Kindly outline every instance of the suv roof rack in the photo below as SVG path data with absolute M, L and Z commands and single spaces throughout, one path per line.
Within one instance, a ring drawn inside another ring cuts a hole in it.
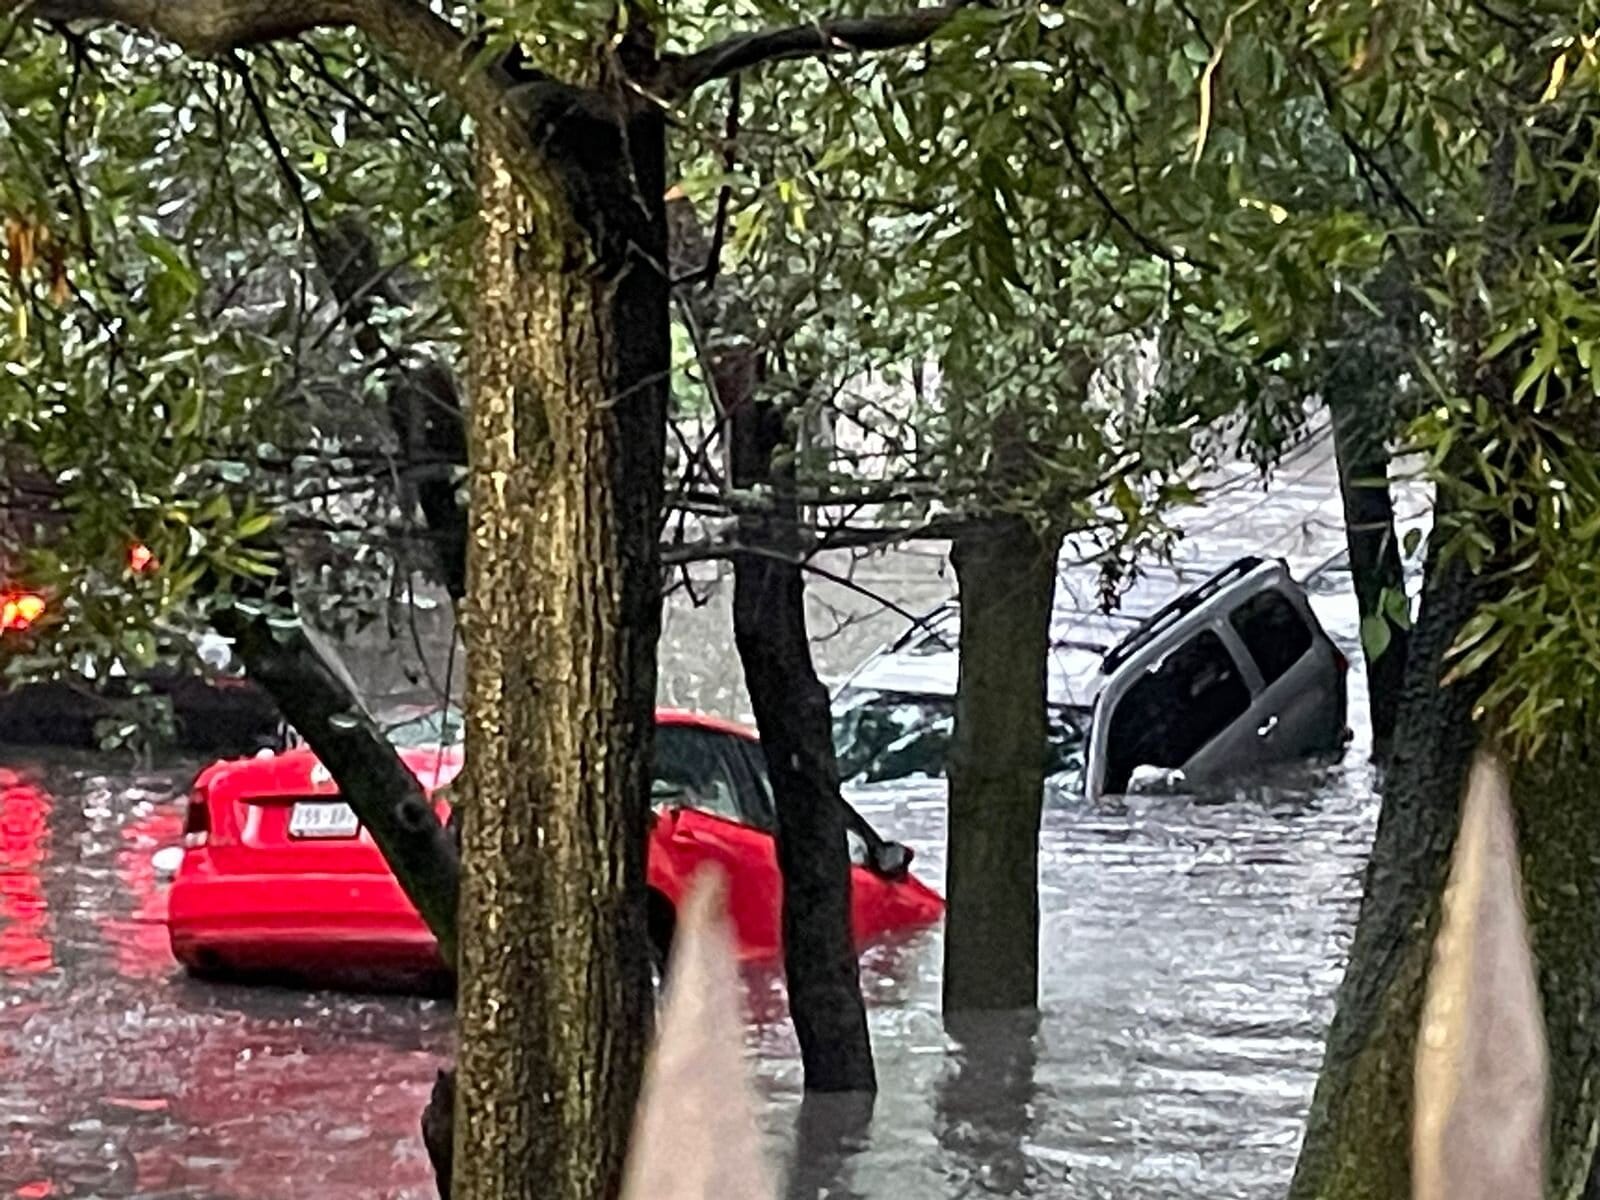
M 1102 673 L 1109 674 L 1179 618 L 1198 607 L 1227 585 L 1236 581 L 1269 561 L 1257 554 L 1239 558 L 1217 572 L 1189 591 L 1172 600 L 1145 619 L 1137 629 L 1105 656 Z

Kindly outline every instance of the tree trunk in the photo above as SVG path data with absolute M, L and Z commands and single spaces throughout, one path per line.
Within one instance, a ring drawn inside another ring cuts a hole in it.
M 1403 719 L 1394 772 L 1410 757 L 1432 760 L 1432 776 L 1414 766 L 1389 787 L 1363 912 L 1290 1200 L 1409 1200 L 1411 1190 L 1409 1151 L 1417 1029 L 1449 851 L 1453 841 L 1471 732 L 1459 702 L 1442 694 L 1422 720 Z M 1600 1039 L 1592 1016 L 1600 1002 L 1600 885 L 1593 866 L 1600 858 L 1600 816 L 1589 802 L 1590 783 L 1600 765 L 1588 745 L 1557 742 L 1538 760 L 1518 767 L 1514 780 L 1528 910 L 1550 1051 L 1551 1105 L 1548 1196 L 1594 1195 L 1594 1135 L 1600 1116 Z M 1410 735 L 1425 726 L 1448 740 L 1449 752 L 1406 753 Z
M 1462 790 L 1477 736 L 1470 687 L 1441 688 L 1445 652 L 1483 597 L 1462 562 L 1440 563 L 1437 546 L 1430 553 L 1426 592 L 1412 647 L 1392 762 L 1385 779 L 1383 805 L 1365 878 L 1364 897 L 1290 1195 L 1291 1200 L 1408 1197 L 1415 1035 Z
M 1509 564 L 1495 561 L 1474 578 L 1458 558 L 1444 563 L 1437 538 L 1429 553 L 1423 608 L 1413 634 L 1396 736 L 1359 919 L 1289 1200 L 1409 1200 L 1413 1065 L 1424 986 L 1467 769 L 1477 736 L 1474 685 L 1441 687 L 1445 653 L 1467 620 L 1494 594 L 1493 578 Z M 1551 737 L 1534 758 L 1511 767 L 1526 899 L 1548 1039 L 1551 1076 L 1548 1196 L 1571 1197 L 1594 1191 L 1595 1131 L 1600 1122 L 1600 1048 L 1593 1019 L 1600 997 L 1600 887 L 1594 872 L 1600 857 L 1600 814 L 1589 799 L 1596 764 L 1593 738 Z M 1472 350 L 1487 338 L 1486 313 L 1469 308 L 1459 314 L 1451 337 L 1461 349 L 1461 392 L 1509 406 L 1515 359 L 1505 354 L 1485 364 Z M 1487 224 L 1506 233 L 1483 271 L 1496 280 L 1521 228 L 1512 210 L 1515 140 L 1503 133 L 1485 170 Z M 1459 474 L 1476 469 L 1463 438 L 1449 467 Z M 1526 469 L 1500 441 L 1496 470 Z M 1450 492 L 1442 490 L 1434 525 L 1449 517 Z M 1528 515 L 1512 512 L 1498 516 L 1508 522 Z M 1491 540 L 1504 549 L 1505 534 Z
M 808 1091 L 802 1099 L 795 1122 L 794 1156 L 793 1165 L 785 1186 L 785 1200 L 816 1200 L 820 1197 L 837 1196 L 844 1200 L 859 1196 L 850 1186 L 852 1160 L 871 1144 L 871 1129 L 877 1098 L 874 1092 L 823 1093 Z
M 1384 592 L 1404 594 L 1403 567 L 1387 476 L 1389 460 L 1387 440 L 1393 415 L 1392 391 L 1398 385 L 1398 372 L 1384 366 L 1393 359 L 1354 336 L 1335 342 L 1324 381 L 1325 399 L 1332 421 L 1351 572 L 1362 624 L 1374 758 L 1386 760 L 1392 746 L 1407 667 L 1409 627 L 1394 620 L 1383 604 Z
M 1020 517 L 1002 516 L 976 523 L 957 537 L 952 554 L 961 601 L 960 658 L 954 734 L 949 763 L 948 891 L 943 986 L 944 1012 L 1031 1008 L 1037 1003 L 1039 910 L 1037 860 L 1046 760 L 1046 666 L 1059 537 L 1043 538 Z
M 1550 1128 L 1546 1158 L 1549 1197 L 1600 1196 L 1600 1157 L 1596 1153 L 1596 1134 L 1600 1127 L 1600 1032 L 1595 1017 L 1600 1008 L 1600 813 L 1594 805 L 1594 782 L 1600 778 L 1600 752 L 1593 741 L 1574 738 L 1552 746 L 1548 754 L 1518 768 L 1513 789 L 1518 814 L 1528 915 L 1544 1013 L 1550 1075 Z
M 1418 1023 L 1467 768 L 1477 739 L 1471 686 L 1439 687 L 1445 650 L 1485 598 L 1487 585 L 1472 578 L 1458 561 L 1444 564 L 1431 552 L 1423 610 L 1415 631 L 1396 740 L 1358 924 L 1290 1197 L 1297 1200 L 1409 1200 L 1413 1071 Z M 1593 1019 L 1600 993 L 1600 818 L 1587 796 L 1600 763 L 1590 745 L 1555 738 L 1537 758 L 1512 770 L 1526 897 L 1549 1042 L 1552 1087 L 1549 1196 L 1580 1196 L 1594 1159 L 1594 1131 L 1600 1118 L 1600 1038 Z
M 969 1176 L 951 1178 L 951 1194 L 1013 1196 L 1058 1195 L 1039 1176 L 1042 1165 L 1028 1150 L 1039 1130 L 1041 1119 L 1039 1066 L 1040 1014 L 1035 1011 L 973 1012 L 952 1015 L 946 1024 L 949 1034 L 958 1044 L 950 1058 L 951 1069 L 935 1087 L 932 1131 L 948 1162 L 969 1164 Z
M 660 598 L 657 529 L 663 489 L 665 387 L 669 372 L 663 195 L 664 126 L 659 113 L 643 105 L 623 136 L 584 149 L 611 171 L 630 157 L 641 217 L 634 228 L 608 230 L 628 254 L 610 260 L 560 193 L 529 199 L 491 150 L 480 153 L 479 298 L 472 345 L 473 399 L 469 419 L 472 538 L 468 556 L 468 802 L 462 828 L 463 864 L 453 1195 L 464 1200 L 608 1200 L 619 1191 L 650 1021 L 644 862 Z M 565 164 L 574 172 L 590 169 L 581 156 Z
M 218 632 L 231 639 L 249 677 L 266 691 L 337 782 L 341 794 L 373 838 L 405 892 L 440 942 L 443 967 L 454 966 L 459 862 L 456 849 L 419 782 L 365 712 L 359 699 L 302 630 L 275 629 L 264 616 L 251 616 L 236 607 L 216 612 L 212 621 Z
M 454 1068 L 438 1072 L 421 1120 L 422 1137 L 435 1177 L 440 1200 L 452 1200 L 454 1133 L 455 1086 L 456 1076 Z
M 775 483 L 775 509 L 771 519 L 749 518 L 742 522 L 741 540 L 770 553 L 742 553 L 735 559 L 734 612 L 735 637 L 771 777 L 777 817 L 777 848 L 783 883 L 783 928 L 789 1005 L 801 1049 L 806 1089 L 825 1092 L 874 1091 L 876 1081 L 851 920 L 851 884 L 845 815 L 832 736 L 830 699 L 814 668 L 808 638 L 792 469 L 774 469 L 773 455 L 786 441 L 786 422 L 778 410 L 748 398 L 731 405 L 735 486 Z

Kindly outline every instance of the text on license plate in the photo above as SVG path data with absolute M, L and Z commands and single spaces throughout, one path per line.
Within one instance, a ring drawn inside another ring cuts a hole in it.
M 354 837 L 359 831 L 360 825 L 357 816 L 346 803 L 297 803 L 293 806 L 289 823 L 289 834 L 294 837 L 323 838 Z

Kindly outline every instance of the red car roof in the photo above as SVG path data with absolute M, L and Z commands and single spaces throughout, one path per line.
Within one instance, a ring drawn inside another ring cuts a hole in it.
M 339 790 L 310 749 L 298 748 L 266 756 L 217 761 L 202 769 L 195 781 L 195 787 L 206 790 L 213 799 L 224 801 L 247 797 L 334 794 Z M 446 786 L 460 771 L 464 761 L 461 747 L 416 747 L 397 750 L 400 757 L 429 791 Z M 657 724 L 697 727 L 754 741 L 757 735 L 744 725 L 708 715 L 684 710 L 661 708 L 656 711 Z
M 751 741 L 759 740 L 757 733 L 748 726 L 722 718 L 692 711 L 668 708 L 658 708 L 655 715 L 657 724 L 677 726 L 694 726 L 739 737 Z

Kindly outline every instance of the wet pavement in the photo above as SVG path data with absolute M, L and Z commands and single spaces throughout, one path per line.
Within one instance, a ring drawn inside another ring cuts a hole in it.
M 946 1030 L 938 1014 L 939 934 L 868 952 L 864 971 L 882 1091 L 871 1111 L 835 1100 L 801 1103 L 798 1055 L 777 980 L 750 977 L 751 1044 L 774 1156 L 785 1165 L 789 1200 L 990 1197 L 1278 1197 L 1292 1168 L 1375 817 L 1375 785 L 1360 733 L 1342 765 L 1285 769 L 1202 797 L 1132 796 L 1093 804 L 1052 796 L 1041 843 L 1043 1008 L 1036 1020 L 993 1019 Z M 15 755 L 0 770 L 0 1197 L 170 1197 L 263 1200 L 308 1192 L 323 1200 L 417 1200 L 434 1195 L 416 1121 L 451 1039 L 449 1007 L 437 1001 L 229 987 L 186 980 L 169 957 L 150 854 L 178 840 L 181 795 L 193 763 L 137 771 L 112 758 L 28 759 Z M 942 784 L 861 790 L 853 798 L 880 830 L 912 845 L 922 877 L 942 885 Z M 737 712 L 737 689 L 702 661 L 704 611 L 680 604 L 667 632 L 691 667 L 665 664 L 664 690 L 672 700 Z M 1330 575 L 1316 604 L 1352 660 L 1359 663 L 1346 580 Z M 1365 714 L 1359 669 L 1350 694 L 1353 721 Z M 949 589 L 948 581 L 920 578 L 923 594 Z
M 290 1181 L 304 1180 L 329 1197 L 426 1196 L 427 1162 L 413 1135 L 434 1062 L 448 1047 L 450 1013 L 436 1003 L 406 998 L 362 998 L 198 984 L 178 972 L 166 945 L 161 891 L 149 863 L 153 850 L 178 840 L 181 791 L 192 769 L 107 774 L 84 760 L 0 769 L 0 1183 L 0 1196 L 262 1198 L 285 1196 Z
M 775 1155 L 794 1163 L 789 1197 L 1277 1196 L 1291 1168 L 1372 825 L 1372 777 L 1363 767 L 1291 771 L 1207 798 L 1137 796 L 1090 807 L 1057 796 L 1046 815 L 1043 845 L 1043 1010 L 1036 1025 L 1000 1020 L 945 1032 L 938 1014 L 938 935 L 869 952 L 864 976 L 883 1090 L 871 1114 L 800 1104 L 798 1055 L 776 980 L 751 977 L 752 1032 Z M 0 774 L 0 1196 L 279 1198 L 298 1179 L 327 1199 L 430 1197 L 427 1165 L 414 1129 L 437 1063 L 451 1045 L 448 1007 L 428 1000 L 239 988 L 187 981 L 168 955 L 149 854 L 176 837 L 182 771 L 106 774 L 87 764 L 55 764 Z M 918 873 L 942 881 L 943 789 L 933 785 L 857 793 L 868 819 L 916 847 Z
M 1138 797 L 1084 806 L 1059 800 L 1046 814 L 1042 848 L 1042 1011 L 1035 1030 L 1013 1020 L 981 1021 L 946 1035 L 938 1016 L 937 937 L 872 963 L 867 978 L 883 1093 L 860 1149 L 828 1180 L 802 1172 L 790 1197 L 1277 1197 L 1291 1172 L 1355 906 L 1373 816 L 1372 781 L 1366 770 L 1285 772 L 1242 789 L 1202 798 Z M 934 791 L 862 800 L 875 824 L 912 833 L 920 870 L 936 872 L 944 816 L 941 795 Z M 790 1032 L 777 1022 L 761 1027 L 762 1070 L 775 1104 L 793 1127 L 799 1079 Z

